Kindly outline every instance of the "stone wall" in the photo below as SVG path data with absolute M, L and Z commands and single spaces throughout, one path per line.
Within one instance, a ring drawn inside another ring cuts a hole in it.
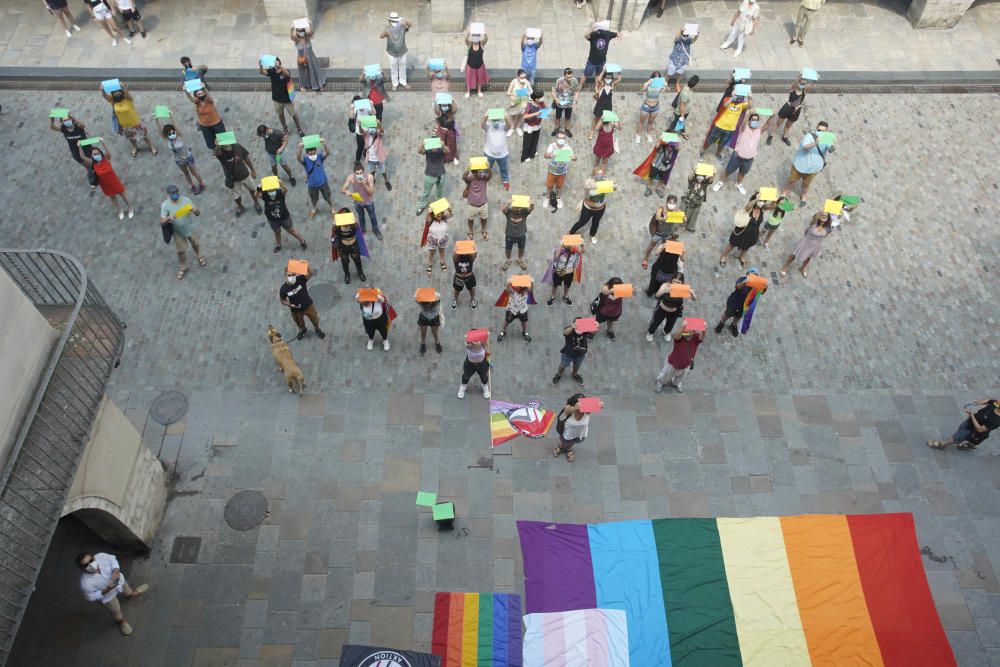
M 914 28 L 950 28 L 957 24 L 965 12 L 973 4 L 974 0 L 912 0 L 907 14 Z

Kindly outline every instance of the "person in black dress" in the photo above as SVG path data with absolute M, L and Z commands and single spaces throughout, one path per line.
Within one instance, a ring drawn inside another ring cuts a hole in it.
M 730 252 L 735 248 L 739 249 L 738 260 L 744 268 L 748 265 L 745 256 L 749 249 L 756 245 L 759 238 L 761 224 L 764 218 L 764 212 L 773 208 L 773 202 L 763 202 L 758 199 L 758 193 L 754 193 L 750 198 L 746 206 L 739 210 L 734 217 L 735 226 L 721 255 L 719 262 L 720 266 L 725 266 Z
M 682 268 L 682 255 L 668 252 L 663 249 L 665 245 L 661 245 L 661 249 L 656 260 L 650 269 L 650 281 L 646 291 L 647 296 L 653 297 L 662 285 L 670 282 L 676 272 Z

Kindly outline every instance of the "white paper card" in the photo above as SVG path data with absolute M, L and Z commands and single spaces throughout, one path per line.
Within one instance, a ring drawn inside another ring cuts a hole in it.
M 699 30 L 699 24 L 695 23 L 685 23 L 683 29 L 683 34 L 690 36 L 697 35 Z
M 542 33 L 540 28 L 526 28 L 526 36 L 530 38 L 539 39 Z
M 304 17 L 293 21 L 293 27 L 298 30 L 309 30 L 309 19 Z
M 481 22 L 471 22 L 470 25 L 470 34 L 475 35 L 485 35 L 485 24 Z

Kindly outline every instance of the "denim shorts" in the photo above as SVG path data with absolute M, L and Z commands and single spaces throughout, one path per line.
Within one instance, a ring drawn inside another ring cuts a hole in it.
M 510 252 L 515 244 L 517 245 L 520 253 L 523 253 L 526 242 L 526 236 L 515 237 L 505 236 L 505 251 Z
M 590 77 L 595 76 L 602 71 L 604 67 L 604 63 L 595 64 L 588 60 L 585 66 L 584 71 L 584 77 Z
M 972 431 L 968 420 L 964 420 L 952 437 L 955 443 L 960 443 L 964 441 L 968 441 L 972 434 Z
M 730 156 L 725 170 L 726 176 L 738 170 L 741 176 L 745 176 L 750 171 L 754 158 L 742 158 L 734 151 Z
M 714 143 L 718 142 L 720 146 L 725 146 L 733 132 L 730 130 L 725 130 L 713 125 L 709 135 L 707 145 L 711 145 Z
M 578 357 L 571 356 L 564 353 L 560 353 L 560 366 L 563 367 L 571 366 L 575 363 L 578 367 L 582 365 L 583 361 L 585 358 L 585 354 Z
M 659 103 L 653 106 L 650 106 L 643 102 L 640 108 L 641 112 L 648 113 L 657 113 L 659 109 Z

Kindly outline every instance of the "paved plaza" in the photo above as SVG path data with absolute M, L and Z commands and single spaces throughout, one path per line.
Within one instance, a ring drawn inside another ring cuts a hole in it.
M 136 634 L 124 639 L 101 611 L 79 600 L 70 561 L 49 558 L 10 664 L 123 665 L 335 665 L 344 641 L 428 649 L 435 590 L 523 592 L 523 573 L 513 524 L 519 519 L 589 522 L 655 517 L 912 511 L 934 598 L 960 665 L 1000 666 L 1000 466 L 994 441 L 973 452 L 932 452 L 923 442 L 955 430 L 963 403 L 997 392 L 997 237 L 995 175 L 978 167 L 991 163 L 998 142 L 982 130 L 994 104 L 991 96 L 812 95 L 793 137 L 825 118 L 838 138 L 838 149 L 813 186 L 812 205 L 838 192 L 865 196 L 863 207 L 826 244 L 807 277 L 779 278 L 777 268 L 802 232 L 812 207 L 790 213 L 768 249 L 756 248 L 749 257 L 772 282 L 745 337 L 709 335 L 682 393 L 654 394 L 651 384 L 669 346 L 643 340 L 651 302 L 641 295 L 627 304 L 616 342 L 599 333 L 582 370 L 588 391 L 607 402 L 573 464 L 551 457 L 551 441 L 516 440 L 490 453 L 486 403 L 473 387 L 463 402 L 455 398 L 466 328 L 500 324 L 502 226 L 495 214 L 477 262 L 481 308 L 446 311 L 443 354 L 418 355 L 413 288 L 431 284 L 447 294 L 451 273 L 426 274 L 415 204 L 423 173 L 417 147 L 433 122 L 429 93 L 398 94 L 385 106 L 393 192 L 376 194 L 386 240 L 372 240 L 366 272 L 399 309 L 390 352 L 367 351 L 353 292 L 327 254 L 328 217 L 308 221 L 304 179 L 289 195 L 293 217 L 311 245 L 305 256 L 318 270 L 310 286 L 326 285 L 320 314 L 329 336 L 291 344 L 308 386 L 304 397 L 288 396 L 263 335 L 270 322 L 290 337 L 294 325 L 276 297 L 290 249 L 272 258 L 270 229 L 252 211 L 235 220 L 218 163 L 206 151 L 181 93 L 136 93 L 137 107 L 149 123 L 153 104 L 170 104 L 189 138 L 210 189 L 199 197 L 201 238 L 210 263 L 177 282 L 174 249 L 163 244 L 156 222 L 166 183 L 183 183 L 166 151 L 130 159 L 126 142 L 111 133 L 108 105 L 95 93 L 7 92 L 0 135 L 9 155 L 0 247 L 64 249 L 81 259 L 99 290 L 128 324 L 126 350 L 108 391 L 175 475 L 168 509 L 151 555 L 132 561 L 130 580 L 151 583 L 151 594 L 124 607 Z M 495 397 L 558 407 L 576 386 L 550 387 L 563 326 L 582 313 L 608 276 L 645 284 L 639 260 L 655 201 L 631 173 L 651 148 L 633 143 L 637 96 L 614 97 L 626 126 L 608 174 L 617 182 L 596 246 L 587 245 L 583 287 L 573 287 L 574 305 L 532 306 L 530 346 L 514 336 L 493 348 Z M 688 280 L 700 298 L 685 313 L 715 321 L 740 270 L 735 258 L 720 269 L 717 256 L 742 197 L 732 187 L 710 194 L 696 233 L 686 234 Z M 47 110 L 66 105 L 107 141 L 138 215 L 120 223 L 102 194 L 92 195 L 60 136 L 45 129 Z M 577 129 L 565 208 L 553 214 L 539 206 L 529 219 L 528 270 L 539 279 L 558 238 L 571 226 L 591 157 L 585 130 Z M 300 95 L 304 128 L 328 138 L 330 183 L 339 187 L 354 158 L 344 116 L 350 94 Z M 264 154 L 252 128 L 276 121 L 267 93 L 217 93 L 218 107 L 263 174 Z M 271 510 L 263 526 L 242 533 L 227 527 L 222 509 L 235 492 L 262 490 Z M 761 148 L 747 186 L 782 185 L 794 150 L 776 141 Z M 718 96 L 696 94 L 690 142 L 684 144 L 669 190 L 678 194 Z M 419 488 L 456 502 L 458 531 L 442 535 L 412 501 Z M 483 146 L 477 120 L 499 97 L 459 102 L 462 162 Z M 147 416 L 152 399 L 168 388 L 185 392 L 191 407 L 182 422 L 163 428 Z M 511 192 L 541 197 L 545 164 L 514 162 Z M 178 537 L 201 538 L 191 563 L 170 562 Z M 446 197 L 460 202 L 459 167 L 451 166 Z M 490 186 L 490 206 L 504 198 L 497 178 Z M 761 96 L 758 106 L 779 107 L 779 96 Z

